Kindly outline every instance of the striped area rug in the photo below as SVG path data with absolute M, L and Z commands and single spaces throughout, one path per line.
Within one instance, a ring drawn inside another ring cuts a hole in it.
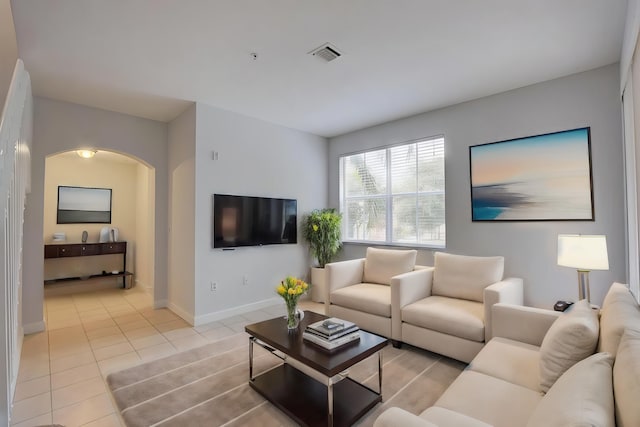
M 248 385 L 248 334 L 241 333 L 207 345 L 111 374 L 106 379 L 122 418 L 128 427 L 175 426 L 296 426 L 294 422 L 268 402 Z M 464 368 L 464 364 L 423 350 L 404 345 L 402 349 L 396 349 L 389 345 L 383 351 L 383 402 L 372 409 L 357 424 L 370 427 L 381 412 L 391 406 L 397 406 L 414 413 L 419 413 L 433 404 Z M 373 388 L 377 388 L 377 356 L 361 362 L 350 369 L 351 377 Z M 259 373 L 283 362 L 258 346 L 254 346 L 254 372 Z

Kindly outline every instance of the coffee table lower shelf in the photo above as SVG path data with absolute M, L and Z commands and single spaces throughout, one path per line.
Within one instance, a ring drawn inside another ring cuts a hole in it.
M 312 427 L 328 425 L 328 405 L 327 386 L 326 386 L 285 363 L 280 366 L 257 376 L 249 382 L 250 386 L 299 424 Z M 367 412 L 382 400 L 381 396 L 350 378 L 346 378 L 333 385 L 334 407 L 333 426 L 351 426 Z

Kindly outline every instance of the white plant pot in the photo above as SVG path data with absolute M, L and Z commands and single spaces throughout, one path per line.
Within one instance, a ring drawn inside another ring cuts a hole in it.
M 326 287 L 325 276 L 325 268 L 317 268 L 313 267 L 315 268 L 311 268 L 311 285 L 312 283 L 311 291 L 311 297 L 313 301 L 318 302 L 325 302 L 325 291 Z

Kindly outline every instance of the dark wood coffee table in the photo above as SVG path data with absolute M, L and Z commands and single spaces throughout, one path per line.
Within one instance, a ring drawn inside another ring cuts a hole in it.
M 382 359 L 381 350 L 389 343 L 386 338 L 360 330 L 360 340 L 339 349 L 329 352 L 302 339 L 302 333 L 307 325 L 328 317 L 305 310 L 305 315 L 297 331 L 291 333 L 287 330 L 286 319 L 281 317 L 245 326 L 245 331 L 250 335 L 249 356 L 250 369 L 249 376 L 249 385 L 299 424 L 307 426 L 350 426 L 378 403 L 382 401 Z M 348 368 L 378 352 L 378 390 L 376 391 L 342 374 Z M 254 343 L 263 347 L 282 359 L 286 363 L 253 377 L 253 347 Z

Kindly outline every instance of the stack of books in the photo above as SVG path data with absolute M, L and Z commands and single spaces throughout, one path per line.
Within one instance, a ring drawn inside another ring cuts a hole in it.
M 351 322 L 333 317 L 326 320 L 316 322 L 307 326 L 303 334 L 303 339 L 330 351 L 344 346 L 360 339 L 360 335 L 358 326 Z

